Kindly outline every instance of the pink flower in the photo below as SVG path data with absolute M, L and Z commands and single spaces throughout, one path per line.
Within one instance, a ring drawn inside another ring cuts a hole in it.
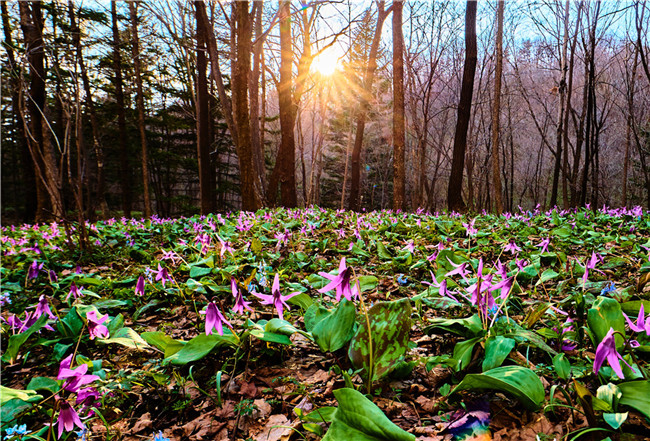
M 77 287 L 74 281 L 73 281 L 70 287 L 70 289 L 68 295 L 66 296 L 65 301 L 68 301 L 71 296 L 75 299 L 79 298 L 84 296 L 83 291 L 82 293 L 83 287 Z
M 515 254 L 521 251 L 521 248 L 515 244 L 514 240 L 510 240 L 508 244 L 508 245 L 505 246 L 503 250 L 510 253 Z
M 645 305 L 641 304 L 636 324 L 631 321 L 628 316 L 624 312 L 623 314 L 631 330 L 635 332 L 645 332 L 650 337 L 650 313 L 644 321 L 645 314 L 644 310 L 644 306 Z
M 140 275 L 137 281 L 135 289 L 135 294 L 139 296 L 143 296 L 144 295 L 145 283 L 144 276 Z
M 276 272 L 272 288 L 272 294 L 270 295 L 261 294 L 257 293 L 252 293 L 254 295 L 262 300 L 261 304 L 268 305 L 273 305 L 278 313 L 279 318 L 283 320 L 283 312 L 285 305 L 288 311 L 290 308 L 286 301 L 296 295 L 300 294 L 300 292 L 295 292 L 285 296 L 282 296 L 280 292 L 279 281 L 279 276 Z
M 231 279 L 231 289 L 233 296 L 235 299 L 235 303 L 232 309 L 232 311 L 239 314 L 243 314 L 245 308 L 246 310 L 253 311 L 250 307 L 250 302 L 245 301 L 241 292 L 238 290 L 237 283 L 233 276 Z
M 101 317 L 98 316 L 96 311 L 92 310 L 92 311 L 87 312 L 86 317 L 88 321 L 88 326 L 91 340 L 97 337 L 102 338 L 108 338 L 109 334 L 107 327 L 102 324 L 108 319 L 108 315 Z
M 153 272 L 157 274 L 156 275 L 155 280 L 160 280 L 162 283 L 164 289 L 165 286 L 166 281 L 172 281 L 171 277 L 166 269 L 167 268 L 162 268 L 160 264 L 158 264 L 158 270 Z
M 85 429 L 85 425 L 81 421 L 78 414 L 67 401 L 61 401 L 59 414 L 58 421 L 58 438 L 60 438 L 64 430 L 68 432 L 73 430 L 75 425 L 81 429 Z
M 223 315 L 214 302 L 210 302 L 205 313 L 206 317 L 205 330 L 206 335 L 211 335 L 214 329 L 216 328 L 219 335 L 223 335 L 223 323 L 230 324 Z
M 623 358 L 617 351 L 614 334 L 614 329 L 610 327 L 610 329 L 597 348 L 593 368 L 593 372 L 598 373 L 606 358 L 606 360 L 620 379 L 624 379 L 624 375 L 619 360 L 621 360 L 631 368 L 634 372 L 634 370 Z
M 336 288 L 336 302 L 340 301 L 341 295 L 350 301 L 359 294 L 356 286 L 352 287 L 350 283 L 351 274 L 351 270 L 346 266 L 345 257 L 343 257 L 340 262 L 337 277 L 324 272 L 319 272 L 320 275 L 330 280 L 330 283 L 329 283 L 317 291 L 323 294 Z
M 28 272 L 28 279 L 36 279 L 38 276 L 39 272 L 43 267 L 43 263 L 38 264 L 38 263 L 35 259 L 32 264 L 30 266 Z
M 72 354 L 61 361 L 57 380 L 66 380 L 63 385 L 63 389 L 73 393 L 78 391 L 81 386 L 92 383 L 100 378 L 95 375 L 86 375 L 88 368 L 88 364 L 83 364 L 74 369 L 70 369 L 72 358 Z

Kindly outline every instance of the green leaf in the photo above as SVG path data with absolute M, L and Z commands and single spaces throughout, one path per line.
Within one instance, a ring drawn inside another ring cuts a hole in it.
M 196 278 L 204 276 L 210 274 L 212 270 L 211 268 L 202 266 L 194 265 L 193 264 L 190 268 L 190 272 L 189 274 L 191 278 Z
M 4 404 L 0 407 L 0 413 L 2 416 L 2 424 L 8 427 L 14 420 L 18 415 L 34 406 L 34 403 L 27 402 L 17 398 L 9 400 Z M 39 395 L 35 395 L 37 396 L 43 398 Z
M 288 303 L 294 305 L 298 306 L 303 309 L 306 310 L 315 303 L 313 301 L 309 295 L 305 293 L 301 293 L 287 300 Z
M 500 336 L 491 337 L 486 340 L 485 347 L 485 357 L 482 364 L 482 370 L 487 371 L 494 368 L 499 367 L 514 348 L 515 346 L 515 339 Z
M 638 381 L 631 381 L 618 384 L 618 387 L 622 393 L 619 403 L 633 408 L 644 414 L 648 418 L 650 418 L 650 380 L 640 380 Z
M 334 414 L 337 409 L 336 407 L 328 406 L 317 408 L 301 418 L 305 421 L 318 423 L 321 422 L 332 422 Z
M 184 365 L 201 359 L 208 355 L 214 348 L 228 345 L 232 346 L 236 345 L 236 336 L 225 332 L 223 336 L 216 334 L 209 335 L 201 334 L 195 337 L 185 344 L 183 348 L 169 357 L 165 358 L 164 362 L 169 362 L 176 365 Z
M 475 345 L 483 339 L 483 337 L 475 337 L 475 338 L 468 340 L 463 341 L 456 343 L 453 352 L 452 358 L 455 362 L 455 364 L 451 366 L 457 373 L 463 370 L 468 366 L 471 361 L 472 356 Z
M 414 441 L 416 437 L 393 424 L 378 407 L 359 392 L 353 389 L 345 388 L 333 391 L 339 405 L 333 416 L 333 422 L 322 441 Z
M 321 351 L 326 352 L 333 352 L 343 347 L 352 337 L 356 315 L 354 304 L 346 299 L 343 299 L 332 314 L 321 320 L 313 327 L 312 334 Z
M 30 336 L 45 326 L 49 317 L 47 314 L 43 314 L 32 326 L 25 331 L 19 334 L 13 335 L 10 337 L 8 342 L 6 352 L 2 355 L 1 360 L 6 363 L 13 364 L 15 363 L 21 346 L 25 343 Z
M 588 311 L 587 316 L 587 323 L 596 340 L 593 345 L 596 346 L 600 343 L 611 328 L 625 335 L 625 320 L 622 314 L 621 306 L 615 299 L 601 296 L 599 296 Z M 624 341 L 620 335 L 615 336 L 616 345 L 618 350 L 622 349 Z
M 41 395 L 37 394 L 35 390 L 25 390 L 9 388 L 4 386 L 0 385 L 0 405 L 4 406 L 7 402 L 13 399 L 18 399 L 24 402 L 31 403 L 36 402 L 43 398 Z
M 391 302 L 378 302 L 367 311 L 368 318 L 362 317 L 361 323 L 350 344 L 348 355 L 356 369 L 363 368 L 371 383 L 389 373 L 407 350 L 408 346 L 411 323 L 410 319 L 412 310 L 409 298 Z
M 266 323 L 264 327 L 265 331 L 284 335 L 289 336 L 300 331 L 289 322 L 278 318 L 273 318 Z
M 307 309 L 304 316 L 304 320 L 305 328 L 308 332 L 312 332 L 313 328 L 322 320 L 333 313 L 328 309 L 323 306 L 314 303 L 314 304 Z
M 180 350 L 185 346 L 187 342 L 176 340 L 168 336 L 164 332 L 158 331 L 156 332 L 145 332 L 141 334 L 141 337 L 148 343 L 152 345 L 160 350 L 164 352 L 164 357 L 167 358 L 173 355 Z
M 536 285 L 542 284 L 559 276 L 559 273 L 558 273 L 551 269 L 546 269 L 540 276 L 540 278 Z
M 552 361 L 555 371 L 560 379 L 566 380 L 569 378 L 571 367 L 570 363 L 566 356 L 562 353 L 557 353 L 559 354 L 555 355 Z
M 377 252 L 380 258 L 385 259 L 383 260 L 388 260 L 392 259 L 392 256 L 388 251 L 385 245 L 380 241 L 376 241 L 377 247 Z
M 120 313 L 109 322 L 107 326 L 108 331 L 110 336 L 112 336 L 117 332 L 124 327 L 124 316 Z
M 66 337 L 71 338 L 77 339 L 84 325 L 84 323 L 77 311 L 77 307 L 73 307 L 63 319 L 57 322 L 57 330 Z
M 31 391 L 46 390 L 52 394 L 56 394 L 61 388 L 60 384 L 55 380 L 51 378 L 47 377 L 36 377 L 31 379 L 26 388 Z
M 492 389 L 508 393 L 512 395 L 516 398 L 527 408 L 531 410 L 538 410 L 545 397 L 543 385 L 538 376 L 530 369 L 518 366 L 505 366 L 496 368 L 481 374 L 468 374 L 453 391 L 452 395 L 464 390 Z
M 132 329 L 127 327 L 122 328 L 115 334 L 106 339 L 97 339 L 99 343 L 108 344 L 119 344 L 128 348 L 140 350 L 144 349 L 149 348 L 148 343 L 136 332 Z
M 610 425 L 615 431 L 627 420 L 628 416 L 628 412 L 623 413 L 603 413 L 603 417 L 606 423 Z
M 361 293 L 372 290 L 376 288 L 378 284 L 378 279 L 376 276 L 368 275 L 364 275 L 359 277 L 358 278 L 359 285 Z
M 474 337 L 484 332 L 480 318 L 477 313 L 470 317 L 461 319 L 434 319 L 430 321 L 432 324 L 424 328 L 424 332 L 428 334 L 443 331 L 449 332 L 466 337 Z

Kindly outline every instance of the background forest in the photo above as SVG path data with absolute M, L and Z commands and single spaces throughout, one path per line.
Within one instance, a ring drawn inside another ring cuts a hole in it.
M 3 35 L 2 80 L 2 221 L 9 222 L 60 219 L 75 213 L 78 219 L 155 213 L 163 217 L 280 205 L 360 209 L 491 210 L 561 206 L 642 205 L 650 208 L 650 89 L 649 48 L 650 5 L 643 1 L 435 2 L 250 1 L 223 2 L 153 1 L 147 2 L 59 1 L 1 2 Z

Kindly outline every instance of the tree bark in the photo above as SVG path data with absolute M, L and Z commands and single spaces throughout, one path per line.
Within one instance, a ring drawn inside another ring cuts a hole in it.
M 372 91 L 372 84 L 377 66 L 376 62 L 383 24 L 391 9 L 384 10 L 385 1 L 381 0 L 378 4 L 378 14 L 376 26 L 363 79 L 363 89 L 360 95 L 360 103 L 358 112 L 356 118 L 356 130 L 354 144 L 351 161 L 351 182 L 349 200 L 349 210 L 359 210 L 360 206 L 360 170 L 361 166 L 360 162 L 366 118 L 369 107 L 369 103 Z
M 448 187 L 448 210 L 462 212 L 466 211 L 466 206 L 462 197 L 462 187 L 464 163 L 467 140 L 467 134 L 471 112 L 474 78 L 477 60 L 477 50 L 476 21 L 477 1 L 468 0 L 465 19 L 465 40 L 466 52 L 458 111 L 458 115 L 454 139 L 451 175 Z
M 149 190 L 149 175 L 148 164 L 147 143 L 145 127 L 144 100 L 141 69 L 141 64 L 139 42 L 137 20 L 137 3 L 133 1 L 128 2 L 130 14 L 132 39 L 132 51 L 136 88 L 136 104 L 138 116 L 138 124 L 141 147 L 141 159 L 143 190 L 144 216 L 148 219 L 151 215 L 151 206 Z
M 290 0 L 280 0 L 279 4 L 280 12 L 280 48 L 281 52 L 280 73 L 280 81 L 278 91 L 281 137 L 281 142 L 276 161 L 279 166 L 279 180 L 282 206 L 294 208 L 297 204 L 295 171 L 295 142 L 294 127 L 297 109 L 293 99 L 293 75 L 292 71 L 293 61 L 293 53 L 291 33 L 291 21 Z M 277 191 L 273 187 L 269 187 L 272 192 Z
M 504 9 L 505 0 L 497 2 L 497 14 L 496 49 L 496 61 L 495 74 L 494 97 L 492 111 L 492 178 L 494 205 L 496 213 L 499 214 L 503 211 L 502 190 L 500 175 L 501 171 L 499 160 L 500 126 L 500 108 L 501 84 L 503 57 L 503 31 Z
M 27 57 L 30 68 L 29 112 L 30 118 L 29 124 L 24 124 L 25 131 L 28 135 L 28 145 L 37 175 L 38 206 L 36 221 L 42 221 L 49 217 L 45 210 L 45 197 L 47 193 L 53 216 L 57 219 L 63 219 L 65 214 L 61 186 L 61 179 L 55 154 L 50 141 L 49 125 L 46 119 L 45 54 L 43 35 L 43 19 L 41 9 L 41 3 L 37 1 L 29 2 L 19 2 L 20 14 L 20 21 L 25 40 Z
M 197 72 L 196 87 L 196 108 L 197 130 L 197 149 L 199 172 L 199 187 L 201 214 L 208 214 L 216 211 L 216 199 L 215 195 L 216 185 L 216 180 L 215 175 L 210 158 L 210 111 L 207 78 L 206 35 L 208 30 L 204 26 L 203 20 L 197 20 L 197 43 L 196 68 Z
M 24 193 L 22 193 L 24 201 L 24 209 L 22 218 L 24 223 L 33 222 L 36 216 L 37 204 L 36 177 L 24 128 L 24 118 L 20 108 L 20 92 L 22 85 L 19 77 L 20 73 L 20 69 L 16 62 L 13 47 L 13 42 L 9 20 L 9 16 L 6 2 L 2 1 L 0 4 L 5 42 L 5 48 L 7 55 L 11 80 L 11 102 L 13 117 L 17 135 L 20 154 L 20 163 L 22 171 L 24 186 Z
M 120 181 L 122 197 L 122 207 L 125 217 L 131 217 L 133 193 L 132 192 L 133 182 L 131 165 L 129 160 L 128 135 L 126 125 L 126 111 L 124 99 L 121 50 L 120 51 L 121 44 L 118 26 L 118 18 L 116 8 L 116 1 L 112 0 L 111 5 L 113 47 L 113 67 L 115 75 L 114 79 L 115 95 L 117 109 L 118 127 L 118 139 L 120 158 L 121 177 Z
M 397 211 L 405 209 L 405 131 L 405 110 L 404 87 L 404 67 L 403 63 L 404 51 L 404 44 L 402 26 L 403 0 L 394 0 L 393 5 L 392 27 L 393 41 L 393 148 L 394 152 L 393 173 L 393 209 Z

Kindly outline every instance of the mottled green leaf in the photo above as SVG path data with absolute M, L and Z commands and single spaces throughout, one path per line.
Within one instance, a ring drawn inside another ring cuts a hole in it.
M 19 334 L 13 335 L 10 337 L 6 348 L 6 352 L 2 355 L 1 360 L 6 363 L 12 364 L 16 362 L 20 348 L 27 340 L 30 336 L 45 326 L 49 317 L 47 314 L 43 314 L 39 319 L 26 330 Z
M 650 380 L 640 380 L 638 381 L 631 381 L 618 384 L 618 387 L 622 393 L 619 403 L 633 408 L 644 414 L 648 418 L 650 418 Z
M 515 340 L 511 338 L 507 338 L 499 335 L 500 336 L 490 337 L 486 340 L 485 347 L 485 357 L 482 364 L 482 370 L 486 371 L 500 366 L 514 348 L 515 346 Z
M 312 334 L 321 351 L 326 352 L 333 352 L 343 347 L 352 337 L 356 315 L 354 304 L 344 298 L 339 304 L 333 313 L 321 320 L 313 327 Z
M 587 321 L 589 328 L 594 336 L 596 346 L 600 343 L 611 328 L 625 335 L 625 320 L 622 314 L 621 306 L 615 299 L 607 297 L 599 296 L 588 311 L 587 316 Z M 625 340 L 619 335 L 615 335 L 617 349 L 621 349 Z
M 350 344 L 349 356 L 356 369 L 364 368 L 364 374 L 373 382 L 390 372 L 397 362 L 407 351 L 411 324 L 410 318 L 412 310 L 409 298 L 391 302 L 378 302 L 368 310 L 368 317 L 362 316 L 360 325 Z

